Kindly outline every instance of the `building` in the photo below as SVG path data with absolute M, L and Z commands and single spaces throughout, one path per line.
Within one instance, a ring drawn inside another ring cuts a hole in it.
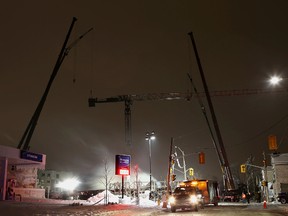
M 271 164 L 273 168 L 273 187 L 274 195 L 276 196 L 281 192 L 288 192 L 288 153 L 278 154 L 279 153 L 275 153 L 271 155 Z
M 22 150 L 15 148 L 0 145 L 0 200 L 10 199 L 7 192 L 12 190 L 14 194 L 20 197 L 37 198 L 44 198 L 45 190 L 37 188 L 37 169 L 45 169 L 46 161 L 46 155 Z
M 38 187 L 44 189 L 45 189 L 46 198 L 59 198 L 62 192 L 62 189 L 56 185 L 61 182 L 62 182 L 66 179 L 73 177 L 72 174 L 73 173 L 63 171 L 47 170 L 38 170 Z

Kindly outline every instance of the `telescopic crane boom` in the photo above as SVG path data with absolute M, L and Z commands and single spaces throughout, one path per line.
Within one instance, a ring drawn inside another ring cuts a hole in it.
M 62 47 L 55 65 L 47 85 L 42 97 L 30 121 L 19 143 L 17 148 L 25 151 L 29 150 L 30 146 L 30 141 L 34 132 L 35 129 L 42 110 L 46 101 L 49 92 L 53 82 L 65 58 L 68 54 L 72 47 L 76 45 L 86 34 L 92 30 L 92 28 L 82 35 L 72 43 L 71 44 L 70 46 L 66 47 L 73 28 L 75 23 L 77 20 L 74 16 L 73 19 Z
M 213 140 L 213 142 L 215 146 L 216 152 L 218 155 L 220 166 L 221 166 L 224 179 L 225 187 L 226 190 L 231 190 L 235 189 L 234 179 L 233 178 L 230 167 L 226 151 L 224 145 L 222 137 L 218 123 L 214 109 L 210 94 L 202 66 L 201 64 L 196 45 L 192 32 L 191 32 L 189 33 L 188 33 L 191 39 L 192 45 L 193 46 L 196 59 L 200 74 L 205 92 L 205 94 L 209 107 L 211 115 L 214 128 L 218 142 L 218 143 Z M 213 136 L 212 133 L 211 136 Z

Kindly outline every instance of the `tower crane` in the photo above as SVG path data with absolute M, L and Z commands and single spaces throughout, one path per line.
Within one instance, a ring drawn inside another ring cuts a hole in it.
M 131 119 L 131 105 L 132 105 L 134 101 L 145 101 L 166 100 L 186 100 L 190 101 L 191 97 L 189 93 L 149 93 L 148 94 L 144 94 L 138 95 L 134 94 L 128 95 L 121 95 L 113 97 L 105 98 L 93 98 L 91 97 L 88 99 L 89 107 L 95 107 L 96 103 L 105 103 L 120 102 L 124 102 L 125 108 L 124 112 L 125 116 L 125 142 L 127 147 L 131 148 L 132 144 Z
M 191 92 L 181 93 L 158 93 L 136 94 L 120 95 L 112 97 L 104 98 L 100 98 L 90 97 L 88 100 L 89 107 L 95 107 L 99 103 L 105 103 L 124 102 L 125 127 L 125 143 L 127 147 L 131 147 L 132 143 L 131 112 L 131 107 L 134 101 L 145 101 L 168 100 L 184 100 L 189 101 L 193 98 L 201 97 L 205 97 L 205 92 L 200 92 L 196 94 Z M 279 93 L 283 93 L 288 92 L 288 89 L 278 88 L 280 89 L 274 89 L 273 91 L 265 89 L 250 89 L 234 90 L 230 90 L 214 91 L 210 92 L 210 97 L 225 96 L 234 96 L 249 95 L 260 94 Z

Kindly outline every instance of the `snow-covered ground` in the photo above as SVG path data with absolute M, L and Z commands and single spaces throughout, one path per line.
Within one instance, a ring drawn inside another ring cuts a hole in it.
M 27 199 L 23 199 L 24 202 L 43 203 L 49 204 L 70 205 L 85 205 L 89 206 L 93 205 L 94 206 L 98 205 L 100 206 L 105 204 L 105 198 L 107 195 L 107 202 L 111 204 L 121 204 L 136 205 L 140 207 L 157 207 L 162 208 L 163 204 L 164 203 L 160 202 L 149 200 L 149 191 L 145 191 L 145 193 L 140 195 L 138 203 L 136 199 L 137 198 L 133 198 L 125 196 L 122 200 L 121 195 L 115 195 L 113 194 L 109 191 L 104 191 L 102 192 L 97 194 L 91 197 L 86 200 L 66 200 L 44 199 L 39 199 L 35 200 Z M 220 202 L 219 205 L 222 206 L 237 205 L 241 206 L 246 205 L 251 207 L 252 208 L 264 208 L 264 202 L 260 203 L 252 202 L 249 204 L 241 202 Z M 270 202 L 266 204 L 267 209 L 271 205 L 275 206 L 279 206 L 279 208 L 284 209 L 288 211 L 288 204 L 280 204 L 279 202 L 275 201 L 274 202 Z M 170 207 L 168 203 L 168 208 Z
M 123 200 L 120 195 L 115 195 L 108 191 L 104 191 L 86 200 L 64 200 L 42 199 L 28 200 L 30 199 L 23 199 L 22 202 L 16 201 L 8 201 L 0 202 L 0 216 L 15 215 L 19 216 L 24 215 L 95 215 L 108 216 L 115 215 L 124 215 L 128 216 L 139 215 L 156 215 L 160 213 L 167 212 L 167 214 L 171 213 L 169 209 L 169 204 L 167 210 L 163 209 L 163 203 L 149 200 L 149 192 L 142 194 L 138 203 L 136 199 L 124 196 Z M 251 202 L 250 204 L 240 202 L 238 203 L 230 202 L 221 203 L 218 206 L 233 206 L 237 205 L 242 206 L 247 206 L 247 208 L 256 209 L 264 209 L 264 204 Z M 273 202 L 271 203 L 267 203 L 267 209 L 277 208 L 281 209 L 288 214 L 288 204 L 281 204 L 277 202 Z M 110 205 L 103 205 L 107 193 L 107 199 Z

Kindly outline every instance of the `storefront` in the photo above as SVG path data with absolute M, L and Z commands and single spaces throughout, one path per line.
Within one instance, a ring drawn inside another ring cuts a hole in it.
M 15 195 L 21 198 L 27 197 L 30 198 L 45 198 L 45 190 L 43 189 L 37 188 L 37 169 L 45 169 L 46 161 L 46 155 L 32 152 L 25 151 L 15 148 L 0 145 L 0 200 L 11 199 L 15 199 Z M 11 190 L 15 194 L 13 198 L 9 196 Z

